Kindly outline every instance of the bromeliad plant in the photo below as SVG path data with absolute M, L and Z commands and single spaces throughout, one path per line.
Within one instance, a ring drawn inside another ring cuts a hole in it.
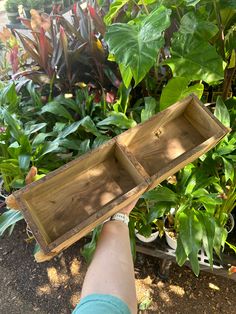
M 0 61 L 0 77 L 1 81 L 6 81 L 4 80 L 10 79 L 11 75 L 16 73 L 19 69 L 21 67 L 23 67 L 26 61 L 27 57 L 27 55 L 20 46 L 19 42 L 17 39 L 8 28 L 4 27 L 0 33 L 0 41 L 1 45 L 0 54 L 1 54 Z

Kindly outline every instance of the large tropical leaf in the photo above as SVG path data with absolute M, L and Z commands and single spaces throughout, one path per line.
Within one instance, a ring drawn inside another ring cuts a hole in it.
M 174 34 L 171 50 L 171 58 L 165 61 L 165 64 L 168 64 L 171 68 L 174 76 L 184 77 L 190 81 L 199 80 L 203 80 L 208 83 L 210 83 L 224 79 L 223 70 L 223 61 L 216 51 L 214 47 L 207 42 L 199 39 L 191 34 L 183 34 L 179 32 Z
M 23 133 L 22 132 L 21 127 L 18 121 L 5 109 L 1 111 L 6 124 L 9 126 L 10 134 L 11 132 L 12 137 L 18 141 L 20 141 L 20 139 Z
M 134 78 L 136 85 L 142 80 L 156 61 L 158 50 L 164 45 L 164 39 L 163 32 L 170 24 L 170 15 L 171 11 L 163 6 L 162 5 L 137 24 L 130 24 L 116 23 L 108 27 L 108 30 L 105 37 L 111 53 L 114 55 L 117 62 L 125 67 L 130 69 Z
M 222 157 L 222 159 L 224 163 L 225 176 L 225 180 L 226 182 L 230 179 L 232 183 L 234 180 L 234 164 L 227 159 Z
M 214 245 L 214 249 L 217 255 L 220 257 L 221 249 L 223 248 L 228 235 L 228 234 L 225 228 L 219 225 L 218 221 L 215 226 L 215 230 Z
M 145 107 L 141 112 L 141 122 L 143 122 L 147 120 L 153 116 L 155 114 L 157 105 L 157 101 L 152 97 L 145 97 L 144 99 L 145 103 Z
M 177 240 L 176 256 L 176 260 L 179 266 L 183 266 L 183 265 L 187 259 L 187 255 L 186 254 L 180 237 L 178 237 Z
M 41 111 L 42 113 L 49 112 L 55 115 L 63 117 L 71 121 L 73 120 L 73 119 L 71 115 L 68 111 L 68 110 L 64 108 L 64 106 L 60 104 L 56 101 L 51 101 L 53 102 L 50 102 L 43 107 Z
M 197 216 L 202 226 L 203 234 L 203 239 L 202 237 L 203 245 L 204 249 L 208 257 L 211 268 L 213 265 L 213 248 L 215 232 L 215 222 L 214 218 L 209 216 L 206 212 L 202 211 L 196 211 Z
M 115 1 L 111 3 L 109 10 L 109 11 L 104 18 L 104 23 L 105 21 L 106 25 L 110 25 L 111 24 L 113 19 L 117 16 L 120 10 L 125 4 L 129 2 L 129 0 L 115 0 Z
M 195 274 L 198 275 L 199 271 L 199 265 L 197 256 L 199 251 L 201 247 L 201 245 L 203 234 L 202 226 L 196 214 L 194 209 L 188 207 L 186 208 L 178 214 L 179 226 L 179 236 L 181 239 L 184 251 L 189 258 L 192 268 Z
M 39 152 L 39 157 L 41 157 L 49 153 L 51 153 L 57 151 L 59 147 L 59 141 L 55 140 L 56 141 L 46 141 Z
M 168 188 L 166 187 L 158 186 L 156 189 L 146 192 L 143 196 L 145 199 L 152 200 L 159 202 L 168 202 L 177 204 L 179 199 L 177 194 Z
M 130 119 L 124 114 L 120 112 L 110 112 L 108 117 L 98 123 L 97 126 L 101 127 L 104 126 L 114 125 L 122 129 L 127 129 L 136 126 L 136 124 L 135 120 L 131 119 Z
M 201 98 L 204 89 L 204 85 L 200 83 L 198 83 L 188 87 L 189 83 L 190 83 L 188 79 L 183 77 L 175 77 L 168 81 L 168 82 L 164 89 L 163 89 L 160 100 L 160 109 L 163 110 L 169 106 L 177 101 L 182 99 L 192 93 L 194 93 L 199 97 L 197 98 Z
M 0 235 L 1 237 L 6 230 L 8 228 L 15 224 L 16 222 L 23 219 L 23 216 L 21 212 L 19 211 L 13 210 L 11 209 L 7 211 L 0 216 Z
M 86 117 L 79 121 L 75 122 L 68 126 L 59 134 L 60 138 L 64 138 L 73 133 L 76 132 L 79 127 L 83 127 L 86 132 L 94 134 L 96 136 L 100 136 L 100 134 L 91 118 L 88 116 L 86 116 Z
M 181 20 L 181 23 L 179 31 L 184 34 L 191 34 L 200 39 L 203 39 L 208 40 L 217 34 L 218 30 L 219 30 L 217 26 L 212 22 L 209 21 L 205 18 L 199 14 L 193 12 L 189 12 L 183 16 Z
M 92 234 L 92 238 L 90 242 L 85 245 L 81 251 L 81 253 L 88 263 L 92 262 L 91 261 L 96 248 L 98 238 L 101 232 L 102 227 L 101 225 L 93 229 Z
M 230 127 L 230 117 L 229 112 L 221 97 L 218 97 L 216 102 L 216 106 L 214 114 L 226 127 Z

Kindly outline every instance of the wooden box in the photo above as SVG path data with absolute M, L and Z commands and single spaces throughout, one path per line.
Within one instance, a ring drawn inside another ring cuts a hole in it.
M 22 209 L 23 214 L 43 252 L 49 256 L 54 255 L 66 248 L 85 235 L 113 214 L 148 190 L 153 188 L 169 176 L 173 174 L 197 158 L 217 144 L 229 131 L 201 104 L 194 95 L 188 97 L 157 114 L 147 121 L 125 132 L 101 146 L 54 171 L 38 181 L 34 182 L 13 194 Z

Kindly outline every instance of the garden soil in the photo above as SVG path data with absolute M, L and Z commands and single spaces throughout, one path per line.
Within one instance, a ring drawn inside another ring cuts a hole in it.
M 0 241 L 0 314 L 29 314 L 33 313 L 48 314 L 66 314 L 71 312 L 79 300 L 81 288 L 87 266 L 80 254 L 80 249 L 87 240 L 83 239 L 49 262 L 38 264 L 34 261 L 33 254 L 34 243 L 28 241 L 24 222 L 19 222 L 10 238 L 6 234 Z M 187 268 L 180 268 L 174 264 L 170 271 L 169 281 L 164 282 L 157 276 L 158 263 L 157 259 L 138 254 L 135 264 L 136 284 L 138 301 L 143 304 L 151 302 L 147 311 L 142 313 L 192 313 L 208 313 L 236 313 L 236 281 L 202 272 L 198 278 L 194 276 L 191 270 Z

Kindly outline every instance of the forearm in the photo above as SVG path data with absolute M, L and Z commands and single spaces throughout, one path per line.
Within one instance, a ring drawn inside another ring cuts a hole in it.
M 116 221 L 111 221 L 104 224 L 97 246 L 94 256 L 86 275 L 82 291 L 82 298 L 92 293 L 105 294 L 111 294 L 118 297 L 127 303 L 132 313 L 136 313 L 137 309 L 133 263 L 130 247 L 129 232 L 128 226 L 122 222 Z

